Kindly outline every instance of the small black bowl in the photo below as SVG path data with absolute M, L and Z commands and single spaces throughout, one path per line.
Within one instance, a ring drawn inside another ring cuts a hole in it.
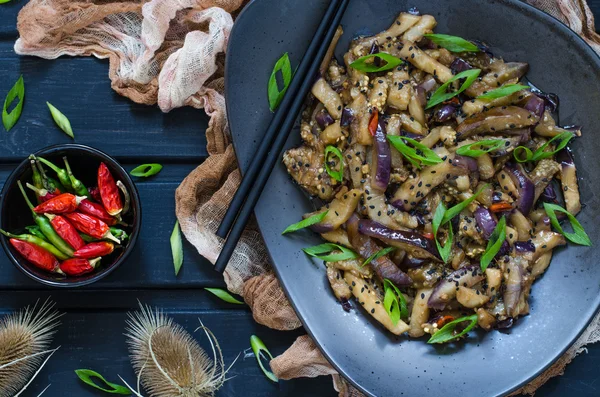
M 45 272 L 28 263 L 9 243 L 9 239 L 2 235 L 0 241 L 7 255 L 17 268 L 31 278 L 41 283 L 56 287 L 77 287 L 87 285 L 97 281 L 107 276 L 126 260 L 136 243 L 141 227 L 141 206 L 138 192 L 129 175 L 117 161 L 103 152 L 88 146 L 77 144 L 66 144 L 47 147 L 33 154 L 46 159 L 64 169 L 63 157 L 67 156 L 70 166 L 77 178 L 81 180 L 87 187 L 97 186 L 97 172 L 100 162 L 105 162 L 116 181 L 121 180 L 127 189 L 131 199 L 130 210 L 123 217 L 123 221 L 130 225 L 127 229 L 131 237 L 123 243 L 123 247 L 117 249 L 110 255 L 102 258 L 100 266 L 94 272 L 78 277 L 66 277 Z M 17 181 L 32 183 L 32 171 L 29 159 L 25 159 L 11 174 L 6 181 L 2 190 L 0 200 L 0 228 L 15 234 L 26 232 L 24 227 L 34 224 L 30 211 L 26 204 L 18 187 Z M 30 199 L 34 197 L 33 193 L 27 189 Z M 55 177 L 54 173 L 46 168 L 49 175 Z

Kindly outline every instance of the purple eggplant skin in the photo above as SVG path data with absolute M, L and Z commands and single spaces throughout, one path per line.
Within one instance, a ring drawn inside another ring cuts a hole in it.
M 489 239 L 494 230 L 497 225 L 497 223 L 492 214 L 487 208 L 480 206 L 475 210 L 474 215 L 475 219 L 482 232 L 483 237 L 487 240 Z
M 523 253 L 528 252 L 532 253 L 535 252 L 535 245 L 530 241 L 516 241 L 514 245 L 517 253 Z
M 507 163 L 504 169 L 508 174 L 515 185 L 519 193 L 519 197 L 516 203 L 516 208 L 527 216 L 533 207 L 535 199 L 535 185 L 525 173 L 520 166 L 513 163 Z
M 324 129 L 331 124 L 335 122 L 332 116 L 325 110 L 322 111 L 318 113 L 315 117 L 315 119 L 317 123 L 321 129 Z
M 376 54 L 377 54 L 381 51 L 379 49 L 379 45 L 376 40 L 372 45 L 369 52 L 369 55 Z M 377 57 L 375 57 L 373 61 L 373 63 L 376 67 L 380 67 L 381 65 L 381 59 Z
M 403 249 L 410 255 L 416 258 L 423 258 L 437 261 L 441 261 L 438 251 L 433 240 L 429 239 L 417 232 L 394 230 L 386 227 L 372 220 L 365 219 L 358 222 L 358 232 L 363 235 L 376 238 L 382 241 L 388 245 L 394 246 Z
M 464 139 L 473 135 L 484 134 L 488 133 L 493 134 L 499 131 L 520 129 L 531 126 L 540 120 L 526 109 L 514 106 L 503 106 L 493 108 L 485 112 L 476 114 L 467 118 L 457 126 L 456 130 L 458 139 Z
M 350 312 L 352 308 L 352 305 L 350 301 L 345 299 L 340 302 L 342 307 L 345 312 Z
M 434 120 L 437 122 L 441 123 L 445 122 L 449 120 L 456 114 L 457 108 L 458 107 L 453 104 L 445 104 L 447 105 L 442 105 L 434 114 Z
M 510 328 L 514 325 L 515 321 L 513 317 L 510 317 L 506 319 L 498 322 L 496 324 L 494 327 L 496 329 L 506 329 Z
M 566 210 L 575 215 L 581 211 L 581 205 L 580 196 L 575 163 L 570 149 L 567 147 L 556 154 L 556 159 L 561 165 L 561 181 Z
M 454 74 L 460 73 L 464 71 L 472 69 L 472 66 L 466 61 L 461 58 L 457 57 L 452 63 L 449 68 L 453 71 Z
M 469 266 L 462 267 L 451 273 L 443 280 L 437 284 L 428 301 L 428 307 L 429 307 L 435 310 L 444 310 L 447 304 L 448 303 L 455 298 L 458 286 L 466 286 L 470 287 L 484 280 L 485 278 L 484 274 L 482 273 L 479 265 L 467 265 Z
M 340 119 L 340 124 L 342 127 L 346 127 L 350 126 L 355 117 L 354 114 L 353 110 L 351 108 L 345 107 L 342 112 L 341 121 Z
M 372 179 L 372 187 L 382 192 L 385 192 L 389 183 L 391 174 L 391 149 L 386 137 L 385 126 L 380 119 L 374 138 L 374 143 L 375 155 L 373 158 L 373 170 L 376 172 Z
M 422 258 L 416 258 L 410 255 L 405 255 L 401 265 L 402 268 L 408 269 L 420 267 L 430 262 L 430 260 Z
M 364 258 L 368 258 L 380 251 L 381 248 L 368 236 L 359 233 L 359 224 L 362 220 L 354 213 L 346 223 L 346 228 L 348 236 L 353 248 Z M 389 279 L 395 285 L 399 287 L 408 286 L 412 284 L 412 279 L 405 273 L 401 270 L 385 255 L 373 260 L 370 264 L 381 279 Z
M 506 265 L 506 271 L 505 290 L 503 296 L 504 303 L 507 315 L 513 318 L 518 305 L 520 296 L 523 290 L 524 278 L 524 273 L 519 261 L 515 258 L 510 258 Z
M 415 87 L 418 89 L 423 89 L 426 93 L 430 92 L 436 87 L 437 83 L 434 77 L 429 77 L 424 80 Z
M 467 170 L 471 173 L 478 171 L 478 166 L 477 162 L 474 158 L 466 156 L 456 155 L 455 154 L 455 158 L 453 160 L 453 164 L 459 167 L 461 167 Z
M 540 120 L 541 120 L 544 114 L 545 108 L 545 101 L 537 95 L 531 95 L 531 96 L 524 106 L 525 109 L 529 111 L 533 114 Z
M 421 15 L 421 13 L 419 9 L 417 7 L 413 6 L 414 7 L 410 7 L 407 12 L 412 15 L 419 16 Z
M 421 106 L 425 107 L 427 101 L 426 92 L 424 88 L 420 86 L 416 86 L 414 90 L 417 101 Z
M 550 112 L 555 112 L 559 109 L 560 101 L 558 95 L 553 93 L 546 93 L 538 89 L 539 88 L 532 87 L 531 92 L 543 100 L 546 106 Z
M 556 203 L 558 202 L 558 198 L 557 193 L 553 185 L 551 183 L 547 185 L 542 193 L 539 198 L 540 201 L 550 203 Z

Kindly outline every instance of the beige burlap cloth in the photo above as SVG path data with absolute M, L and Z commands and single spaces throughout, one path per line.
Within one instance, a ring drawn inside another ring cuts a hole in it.
M 14 46 L 17 53 L 52 58 L 64 55 L 109 58 L 109 76 L 113 90 L 136 102 L 159 106 L 165 112 L 177 107 L 188 106 L 203 108 L 211 118 L 206 133 L 210 157 L 186 178 L 176 192 L 177 214 L 186 237 L 204 257 L 214 263 L 223 242 L 213 234 L 239 182 L 240 176 L 228 133 L 223 87 L 223 56 L 236 13 L 243 7 L 245 0 L 31 0 L 21 11 L 18 18 L 19 39 Z M 301 326 L 272 271 L 262 239 L 255 226 L 250 226 L 245 232 L 237 249 L 225 272 L 225 281 L 232 292 L 242 295 L 250 307 L 257 322 L 278 330 L 291 330 Z M 333 375 L 335 389 L 343 396 L 360 396 L 359 392 L 343 380 L 324 358 L 308 336 L 302 336 L 284 353 L 270 362 L 274 372 L 282 379 Z M 584 0 L 526 0 L 531 4 L 553 15 L 568 25 L 600 53 L 600 36 L 595 33 L 593 16 Z M 600 319 L 598 315 L 581 337 L 556 364 L 518 392 L 532 393 L 551 377 L 561 374 L 565 366 L 590 343 L 600 340 Z

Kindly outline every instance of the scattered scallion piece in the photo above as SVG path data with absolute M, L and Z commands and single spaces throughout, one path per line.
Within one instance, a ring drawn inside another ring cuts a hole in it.
M 279 379 L 270 371 L 265 368 L 262 362 L 261 358 L 263 358 L 263 351 L 271 360 L 273 357 L 263 342 L 255 335 L 251 335 L 250 341 L 251 347 L 261 369 L 267 378 L 274 382 L 278 382 Z
M 241 301 L 232 296 L 229 292 L 223 289 L 217 288 L 203 288 L 207 291 L 213 294 L 222 300 L 229 303 L 242 305 L 245 303 Z
M 162 170 L 163 166 L 160 164 L 154 163 L 149 164 L 143 164 L 137 167 L 130 171 L 130 175 L 137 177 L 149 177 L 158 174 Z
M 270 109 L 273 113 L 281 102 L 288 88 L 292 78 L 292 69 L 288 53 L 286 52 L 279 58 L 274 67 L 268 82 L 268 97 Z M 278 71 L 282 74 L 283 87 L 280 91 L 277 80 L 277 75 Z
M 478 157 L 482 155 L 499 149 L 505 146 L 505 140 L 499 139 L 485 139 L 469 144 L 461 146 L 457 149 L 456 153 L 459 155 L 471 157 Z
M 294 232 L 321 222 L 324 219 L 328 212 L 328 210 L 323 212 L 313 215 L 297 223 L 291 225 L 286 228 L 282 233 L 283 234 Z
M 326 262 L 334 262 L 358 258 L 358 254 L 347 248 L 337 244 L 329 243 L 326 243 L 304 249 L 302 250 L 308 255 L 317 258 Z M 331 254 L 327 255 L 324 255 L 336 250 L 342 251 L 339 253 Z
M 445 214 L 447 210 L 444 204 L 440 202 L 434 214 L 432 222 L 432 230 L 438 251 L 445 264 L 449 260 L 452 248 L 454 236 L 452 226 L 452 224 L 448 222 L 448 234 L 445 246 L 442 246 L 438 239 L 437 235 L 439 227 L 443 224 L 443 219 L 445 218 Z
M 392 69 L 404 62 L 400 59 L 387 53 L 381 53 L 371 54 L 359 58 L 350 64 L 350 67 L 360 71 L 370 73 L 374 73 Z M 367 62 L 371 60 L 375 60 L 377 58 L 386 62 L 386 64 L 378 66 L 373 62 Z
M 480 50 L 476 45 L 462 38 L 461 37 L 443 34 L 425 34 L 424 36 L 439 46 L 444 48 L 452 52 L 479 52 Z
M 491 100 L 507 96 L 524 89 L 529 89 L 530 87 L 526 85 L 516 84 L 508 84 L 489 91 L 479 96 L 475 99 L 480 99 Z
M 88 385 L 93 387 L 104 392 L 112 394 L 127 395 L 131 395 L 131 391 L 127 387 L 113 383 L 108 381 L 100 374 L 95 371 L 87 369 L 76 369 L 75 372 L 79 378 L 81 380 Z M 99 386 L 91 379 L 95 378 L 103 383 L 108 387 L 110 387 L 110 389 Z
M 487 244 L 486 249 L 480 259 L 480 266 L 482 271 L 485 271 L 500 250 L 506 238 L 506 218 L 503 216 L 498 223 L 494 229 Z
M 385 292 L 384 295 L 384 308 L 390 317 L 391 320 L 394 325 L 397 325 L 400 319 L 408 317 L 408 311 L 406 299 L 399 289 L 390 281 L 388 279 L 384 279 L 383 282 Z
M 183 248 L 181 234 L 180 230 L 179 221 L 177 220 L 170 238 L 170 241 L 173 259 L 175 274 L 177 276 L 182 266 L 183 262 Z
M 551 223 L 555 229 L 573 243 L 586 246 L 591 246 L 592 242 L 582 226 L 579 222 L 570 212 L 558 205 L 549 203 L 544 203 L 544 208 L 546 213 L 550 219 Z M 557 211 L 566 214 L 573 230 L 573 232 L 568 232 L 564 231 L 557 218 L 555 212 Z
M 473 315 L 462 317 L 448 323 L 444 325 L 441 329 L 431 336 L 427 343 L 431 344 L 436 343 L 445 343 L 459 338 L 466 334 L 474 328 L 477 324 L 478 317 L 477 314 L 473 314 Z M 458 325 L 469 320 L 470 324 L 462 331 L 457 334 L 453 333 Z
M 344 161 L 343 156 L 340 150 L 336 146 L 328 145 L 325 150 L 325 168 L 327 172 L 331 177 L 339 182 L 343 182 L 344 166 Z M 329 162 L 329 158 L 331 154 L 335 155 L 339 160 L 339 170 L 334 170 L 330 167 Z
M 477 198 L 483 191 L 486 188 L 491 185 L 487 184 L 482 186 L 478 191 L 469 198 L 454 206 L 446 210 L 442 219 L 441 224 L 442 225 L 450 221 L 461 212 Z
M 414 139 L 402 136 L 386 135 L 388 140 L 396 150 L 402 154 L 409 162 L 418 168 L 422 165 L 435 165 L 444 161 L 432 150 Z M 407 145 L 409 144 L 413 147 Z
M 24 101 L 25 90 L 23 76 L 21 76 L 9 91 L 5 99 L 2 114 L 2 121 L 5 129 L 8 131 L 16 124 L 21 115 Z M 8 108 L 15 99 L 15 98 L 19 98 L 15 106 L 9 114 Z
M 369 257 L 361 266 L 362 267 L 366 266 L 366 265 L 375 260 L 394 251 L 397 248 L 393 247 L 386 247 L 377 252 Z
M 62 131 L 70 137 L 74 139 L 74 135 L 69 119 L 61 112 L 58 109 L 48 102 L 46 103 L 51 113 L 53 119 Z
M 539 161 L 540 160 L 551 157 L 558 152 L 566 147 L 569 142 L 574 136 L 571 132 L 566 131 L 557 135 L 542 145 L 534 153 L 528 148 L 524 146 L 518 146 L 513 152 L 514 158 L 519 162 Z M 547 147 L 556 141 L 558 141 L 555 150 L 545 151 Z
M 426 105 L 426 109 L 430 108 L 448 100 L 455 96 L 459 95 L 461 93 L 471 86 L 472 83 L 476 80 L 479 75 L 481 71 L 480 69 L 470 69 L 457 74 L 450 79 L 436 90 L 430 98 Z M 454 92 L 446 92 L 447 88 L 455 81 L 459 80 L 465 78 L 466 80 L 462 84 L 458 90 Z

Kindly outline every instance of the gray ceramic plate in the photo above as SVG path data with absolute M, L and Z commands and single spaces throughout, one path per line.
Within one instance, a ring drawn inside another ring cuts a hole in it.
M 429 346 L 422 340 L 395 339 L 357 309 L 348 314 L 343 311 L 330 292 L 322 265 L 311 261 L 301 252 L 301 248 L 320 243 L 319 239 L 307 231 L 283 238 L 280 233 L 288 225 L 298 221 L 303 213 L 312 210 L 311 202 L 290 179 L 281 163 L 276 167 L 256 209 L 257 219 L 282 285 L 306 328 L 331 363 L 356 386 L 370 395 L 391 396 L 426 394 L 442 394 L 446 397 L 472 395 L 489 396 L 506 394 L 535 377 L 561 355 L 585 328 L 600 304 L 599 224 L 597 218 L 600 203 L 595 191 L 600 189 L 600 143 L 595 130 L 600 124 L 600 60 L 584 42 L 561 23 L 541 12 L 516 0 L 436 0 L 420 1 L 380 0 L 353 0 L 343 20 L 345 33 L 337 49 L 338 56 L 346 51 L 350 40 L 357 35 L 374 33 L 385 29 L 399 12 L 416 5 L 422 12 L 434 15 L 439 23 L 437 31 L 485 41 L 492 45 L 493 51 L 508 60 L 526 61 L 530 63 L 529 79 L 541 89 L 559 94 L 561 101 L 561 124 L 581 124 L 585 135 L 574 144 L 585 208 L 578 217 L 594 242 L 594 248 L 571 246 L 557 252 L 547 273 L 532 287 L 532 313 L 507 332 L 475 333 L 464 342 L 445 346 Z M 327 0 L 256 0 L 249 5 L 236 22 L 230 41 L 227 62 L 227 106 L 235 146 L 241 167 L 245 169 L 271 117 L 267 103 L 267 82 L 272 66 L 283 52 L 289 52 L 294 65 L 298 63 L 324 11 Z M 287 144 L 288 148 L 299 144 L 299 134 L 293 134 Z

